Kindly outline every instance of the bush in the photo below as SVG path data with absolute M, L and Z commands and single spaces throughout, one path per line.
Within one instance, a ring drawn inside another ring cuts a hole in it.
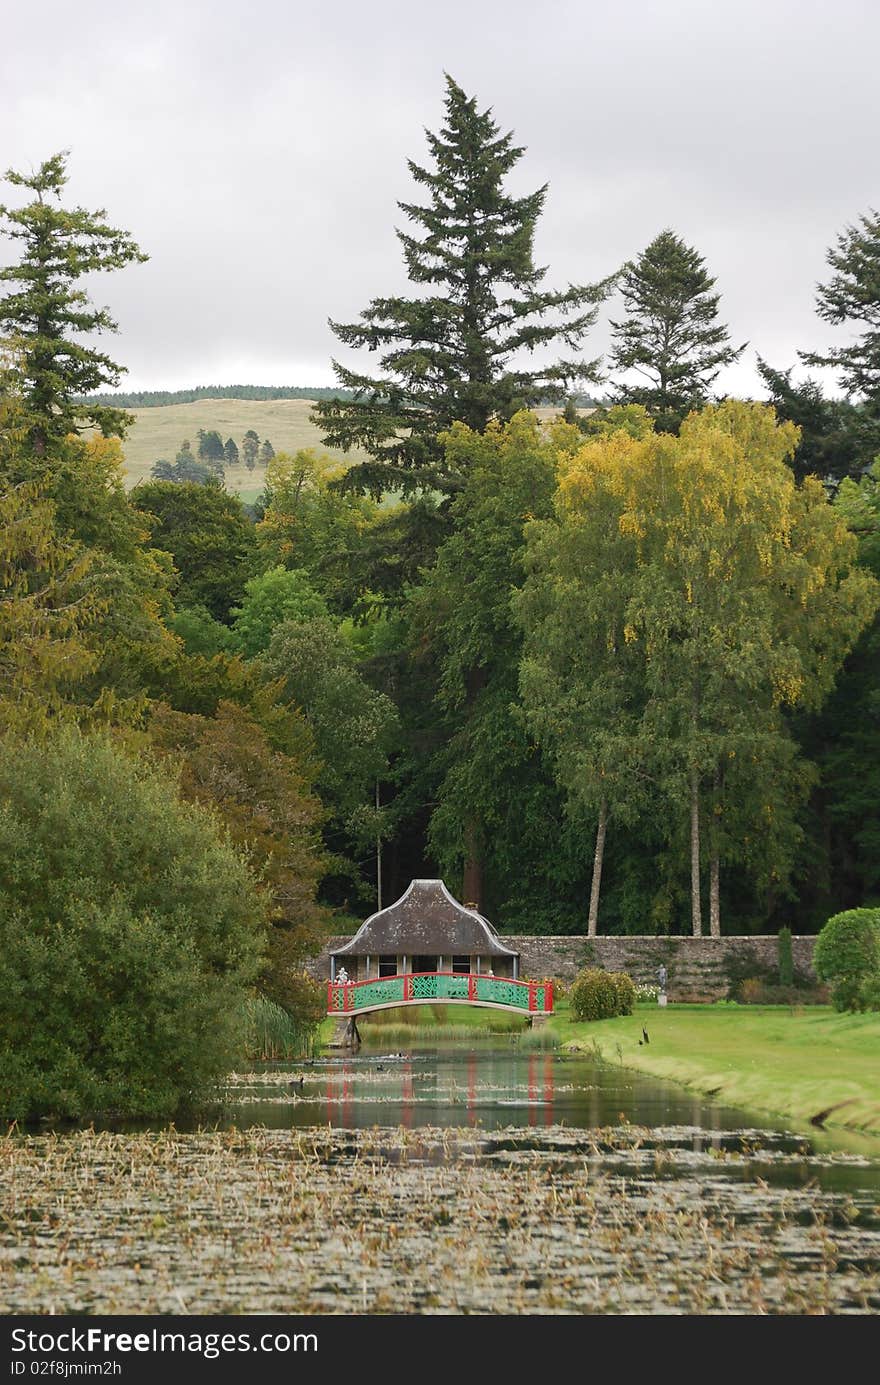
M 265 911 L 247 867 L 219 835 L 215 821 L 205 810 L 179 801 L 173 781 L 158 770 L 119 752 L 106 737 L 87 737 L 68 731 L 44 744 L 6 742 L 0 762 L 0 1022 L 0 1115 L 24 1119 L 46 1114 L 79 1117 L 107 1112 L 130 1116 L 165 1116 L 206 1090 L 244 1055 L 246 995 L 260 967 Z
M 569 991 L 569 1004 L 573 1018 L 580 1021 L 593 1021 L 631 1013 L 635 1002 L 635 988 L 630 978 L 625 974 L 608 972 L 597 968 L 584 968 L 578 974 Z
M 795 985 L 785 986 L 772 984 L 757 978 L 749 978 L 740 984 L 737 999 L 744 1004 L 801 1006 L 807 1004 L 827 1004 L 829 996 L 826 988 L 819 986 L 806 987 Z
M 724 954 L 722 966 L 728 984 L 727 999 L 739 1000 L 742 988 L 745 982 L 754 980 L 766 984 L 773 984 L 778 979 L 774 969 L 763 964 L 759 959 L 755 947 L 748 945 L 737 948 L 729 948 Z
M 636 1000 L 636 988 L 632 979 L 626 972 L 612 973 L 618 999 L 618 1015 L 632 1015 Z
M 857 1010 L 865 1008 L 864 997 L 873 993 L 873 983 L 880 978 L 880 908 L 859 908 L 840 913 L 827 920 L 817 939 L 813 959 L 816 975 L 831 986 L 832 1003 L 839 1010 Z
M 794 983 L 794 971 L 791 930 L 787 926 L 779 929 L 777 944 L 778 968 L 778 979 L 780 987 L 791 987 Z

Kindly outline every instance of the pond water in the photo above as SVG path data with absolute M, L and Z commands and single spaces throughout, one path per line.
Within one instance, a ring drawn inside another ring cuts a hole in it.
M 331 1052 L 308 1062 L 257 1065 L 252 1071 L 233 1074 L 227 1087 L 222 1122 L 244 1128 L 255 1124 L 274 1129 L 446 1128 L 488 1132 L 512 1128 L 535 1131 L 558 1126 L 574 1132 L 630 1126 L 657 1132 L 665 1147 L 672 1141 L 698 1152 L 762 1150 L 799 1157 L 788 1173 L 800 1180 L 813 1155 L 821 1160 L 820 1177 L 826 1186 L 868 1185 L 880 1189 L 880 1137 L 847 1131 L 794 1130 L 785 1120 L 733 1107 L 668 1082 L 583 1055 L 520 1049 L 509 1039 L 408 1046 L 402 1051 L 363 1047 L 357 1054 Z M 835 1151 L 857 1156 L 857 1165 L 825 1161 Z M 784 1179 L 789 1160 L 784 1160 L 774 1176 Z
M 527 1048 L 509 1036 L 443 1045 L 328 1054 L 304 1064 L 264 1064 L 229 1076 L 222 1104 L 190 1127 L 66 1130 L 11 1135 L 0 1142 L 0 1312 L 21 1313 L 827 1313 L 880 1312 L 880 1139 L 837 1131 L 792 1131 L 785 1124 L 588 1057 Z

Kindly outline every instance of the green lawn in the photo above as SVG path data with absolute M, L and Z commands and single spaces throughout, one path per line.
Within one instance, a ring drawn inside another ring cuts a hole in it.
M 880 1014 L 839 1014 L 827 1007 L 811 1006 L 796 1011 L 784 1007 L 688 1006 L 640 1006 L 632 1016 L 592 1023 L 574 1023 L 563 1003 L 548 1026 L 567 1050 L 597 1050 L 605 1059 L 712 1094 L 729 1103 L 789 1117 L 803 1125 L 819 1113 L 827 1111 L 826 1125 L 880 1132 Z M 643 1025 L 648 1029 L 650 1043 L 639 1045 Z

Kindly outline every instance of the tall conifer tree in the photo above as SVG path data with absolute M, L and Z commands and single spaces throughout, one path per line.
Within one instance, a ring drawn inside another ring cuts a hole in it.
M 458 420 L 479 433 L 493 416 L 505 420 L 519 410 L 545 402 L 562 402 L 573 382 L 596 379 L 596 363 L 571 358 L 526 371 L 521 356 L 559 343 L 576 352 L 607 291 L 607 282 L 552 291 L 540 287 L 546 271 L 533 262 L 534 231 L 546 197 L 546 187 L 519 198 L 504 191 L 504 181 L 525 151 L 484 111 L 447 75 L 446 122 L 439 135 L 427 132 L 433 170 L 409 161 L 411 176 L 428 193 L 426 204 L 399 203 L 415 230 L 398 232 L 410 282 L 427 290 L 424 296 L 375 298 L 354 324 L 330 323 L 342 343 L 381 353 L 382 376 L 375 378 L 334 363 L 339 383 L 356 392 L 353 399 L 320 400 L 314 412 L 329 446 L 367 451 L 370 460 L 350 467 L 344 485 L 377 496 L 388 489 L 457 491 L 464 482 L 437 441 L 437 435 Z
M 872 211 L 838 236 L 836 249 L 829 250 L 826 257 L 829 265 L 835 272 L 827 284 L 819 286 L 817 292 L 817 314 L 827 322 L 862 330 L 858 339 L 847 345 L 830 349 L 825 353 L 799 353 L 807 365 L 838 367 L 840 383 L 848 395 L 863 399 L 873 416 L 880 416 L 880 212 Z
M 96 333 L 115 331 L 117 325 L 106 308 L 96 308 L 78 283 L 86 275 L 120 268 L 129 263 L 147 259 L 127 233 L 107 225 L 103 209 L 93 212 L 59 205 L 67 180 L 65 152 L 47 159 L 31 176 L 10 170 L 5 176 L 9 184 L 32 191 L 34 199 L 19 209 L 0 205 L 0 223 L 5 234 L 23 245 L 20 262 L 0 268 L 0 282 L 19 286 L 0 301 L 0 341 L 12 357 L 12 387 L 21 400 L 28 420 L 30 438 L 35 451 L 43 454 L 52 442 L 82 428 L 97 427 L 105 436 L 122 435 L 132 418 L 122 409 L 82 401 L 82 396 L 119 382 L 122 368 L 81 339 Z
M 715 283 L 698 252 L 668 229 L 661 232 L 637 259 L 624 265 L 618 284 L 628 315 L 625 321 L 612 322 L 613 336 L 611 363 L 618 372 L 634 372 L 640 379 L 617 382 L 614 393 L 614 402 L 642 404 L 654 420 L 658 431 L 676 433 L 685 415 L 708 401 L 710 388 L 721 368 L 735 361 L 744 349 L 730 347 L 728 328 L 717 320 L 720 294 L 711 292 Z

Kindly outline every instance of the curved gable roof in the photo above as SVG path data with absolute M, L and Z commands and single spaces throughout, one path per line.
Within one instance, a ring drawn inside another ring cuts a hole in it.
M 335 951 L 335 955 L 405 955 L 409 957 L 434 953 L 448 955 L 516 956 L 515 951 L 502 944 L 494 927 L 474 909 L 467 909 L 451 895 L 442 880 L 413 880 L 403 895 L 393 904 L 367 918 L 350 942 Z

